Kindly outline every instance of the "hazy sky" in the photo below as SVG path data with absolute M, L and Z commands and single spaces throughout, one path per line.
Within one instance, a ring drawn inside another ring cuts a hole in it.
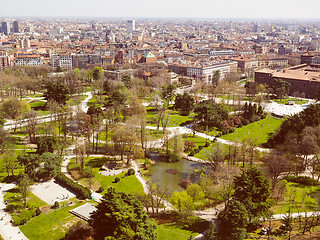
M 256 0 L 164 0 L 159 1 L 153 0 L 53 0 L 1 0 L 0 5 L 0 17 L 11 16 L 81 16 L 104 17 L 158 17 L 189 18 L 310 18 L 319 19 L 320 0 L 268 0 L 266 1 Z

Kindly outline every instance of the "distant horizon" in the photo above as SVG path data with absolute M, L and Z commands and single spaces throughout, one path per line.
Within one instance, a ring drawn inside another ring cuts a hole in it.
M 34 19 L 38 18 L 49 19 L 54 19 L 58 20 L 57 18 L 64 20 L 65 19 L 90 19 L 94 20 L 95 19 L 118 20 L 124 20 L 122 21 L 131 20 L 141 21 L 150 20 L 173 20 L 196 21 L 246 21 L 246 22 L 250 21 L 254 21 L 259 22 L 257 21 L 265 22 L 274 21 L 285 22 L 289 21 L 302 22 L 320 22 L 320 18 L 240 18 L 236 18 L 228 17 L 224 18 L 196 17 L 139 17 L 127 16 L 129 17 L 123 16 L 114 17 L 100 16 L 39 16 L 12 16 L 0 16 L 0 21 L 6 20 L 11 19 L 9 20 L 20 19 Z
M 25 18 L 36 17 L 34 18 L 45 17 L 52 17 L 69 18 L 73 17 L 82 18 L 135 19 L 169 19 L 214 20 L 278 20 L 315 21 L 320 20 L 319 11 L 320 5 L 320 1 L 310 0 L 303 2 L 296 0 L 270 0 L 267 2 L 259 2 L 255 0 L 245 0 L 241 1 L 235 0 L 199 0 L 195 1 L 189 0 L 163 0 L 160 2 L 155 2 L 144 0 L 137 0 L 133 1 L 127 0 L 118 1 L 104 0 L 93 0 L 89 1 L 81 0 L 76 1 L 72 0 L 58 0 L 54 1 L 32 0 L 26 1 L 20 0 L 14 1 L 6 1 L 1 3 L 0 14 L 0 18 L 17 17 Z

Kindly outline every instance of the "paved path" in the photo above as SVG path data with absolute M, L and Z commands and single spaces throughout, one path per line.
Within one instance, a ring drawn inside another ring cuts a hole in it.
M 7 213 L 5 212 L 6 204 L 5 206 L 3 195 L 4 197 L 4 192 L 16 186 L 14 185 L 16 184 L 0 184 L 1 188 L 0 199 L 0 233 L 4 240 L 26 240 L 28 239 L 20 230 L 17 226 L 13 226 L 10 222 L 12 220 L 11 216 Z

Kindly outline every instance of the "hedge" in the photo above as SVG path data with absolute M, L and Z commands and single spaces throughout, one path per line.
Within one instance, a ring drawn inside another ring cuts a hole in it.
M 79 184 L 66 176 L 62 173 L 61 172 L 55 177 L 56 181 L 68 188 L 77 194 L 80 198 L 87 199 L 91 198 L 91 191 L 87 188 Z
M 314 186 L 319 184 L 319 182 L 318 181 L 311 178 L 312 177 L 304 176 L 287 176 L 283 178 L 289 182 L 291 182 L 307 186 Z

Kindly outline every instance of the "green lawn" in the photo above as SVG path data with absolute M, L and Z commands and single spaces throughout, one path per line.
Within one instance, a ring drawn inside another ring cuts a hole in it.
M 45 101 L 36 101 L 32 100 L 34 101 L 29 103 L 29 104 L 31 108 L 39 107 L 43 107 L 46 103 Z
M 179 112 L 171 110 L 167 110 L 169 114 L 169 123 L 168 121 L 167 127 L 177 127 L 181 125 L 183 123 L 187 121 L 192 121 L 193 119 L 193 114 L 191 114 L 188 116 L 183 116 L 179 114 Z M 156 121 L 156 112 L 154 108 L 150 107 L 148 107 L 147 110 L 147 121 L 148 125 L 155 126 L 157 126 Z
M 282 99 L 274 99 L 272 100 L 280 104 L 287 104 L 288 100 L 289 101 L 295 102 L 293 103 L 300 105 L 305 104 L 309 101 L 303 99 L 293 98 L 286 98 Z
M 93 171 L 95 178 L 99 183 L 100 185 L 104 187 L 105 191 L 101 193 L 103 194 L 106 192 L 108 187 L 112 187 L 116 189 L 118 191 L 123 192 L 128 194 L 131 193 L 137 193 L 141 194 L 144 193 L 142 185 L 139 181 L 135 175 L 124 177 L 125 173 L 122 173 L 118 175 L 112 176 L 106 176 L 99 174 L 98 170 L 96 167 Z M 120 178 L 120 182 L 116 183 L 113 182 L 116 177 Z
M 221 136 L 221 138 L 226 140 L 242 142 L 245 139 L 251 139 L 256 140 L 256 143 L 260 145 L 261 144 L 266 143 L 271 135 L 279 128 L 284 120 L 285 119 L 280 119 L 268 116 L 266 119 L 261 120 L 257 122 L 252 123 L 241 128 L 237 128 L 235 132 L 233 133 Z
M 195 233 L 191 231 L 175 227 L 175 225 L 171 224 L 161 224 L 163 225 L 159 225 L 156 230 L 157 234 L 157 240 L 185 240 L 189 238 L 192 234 L 192 237 L 194 237 L 198 235 L 198 233 Z
M 71 206 L 63 207 L 43 213 L 36 217 L 35 217 L 25 224 L 26 225 L 19 226 L 20 230 L 31 240 L 39 240 L 37 239 L 46 240 L 56 240 L 60 239 L 65 236 L 65 234 L 71 226 L 75 223 L 81 219 L 68 212 L 71 210 L 83 204 L 78 202 L 75 206 Z
M 300 209 L 300 212 L 309 211 L 317 211 L 319 208 L 315 195 L 319 193 L 320 191 L 320 186 L 303 186 L 296 183 L 294 183 L 288 182 L 286 186 L 286 191 L 284 195 L 284 199 L 270 209 L 276 214 L 283 214 L 287 212 L 290 206 L 290 199 L 290 195 L 294 196 L 293 198 L 291 197 L 294 201 L 295 205 L 298 206 L 291 209 L 291 212 L 298 212 L 299 208 L 302 206 L 303 210 Z

